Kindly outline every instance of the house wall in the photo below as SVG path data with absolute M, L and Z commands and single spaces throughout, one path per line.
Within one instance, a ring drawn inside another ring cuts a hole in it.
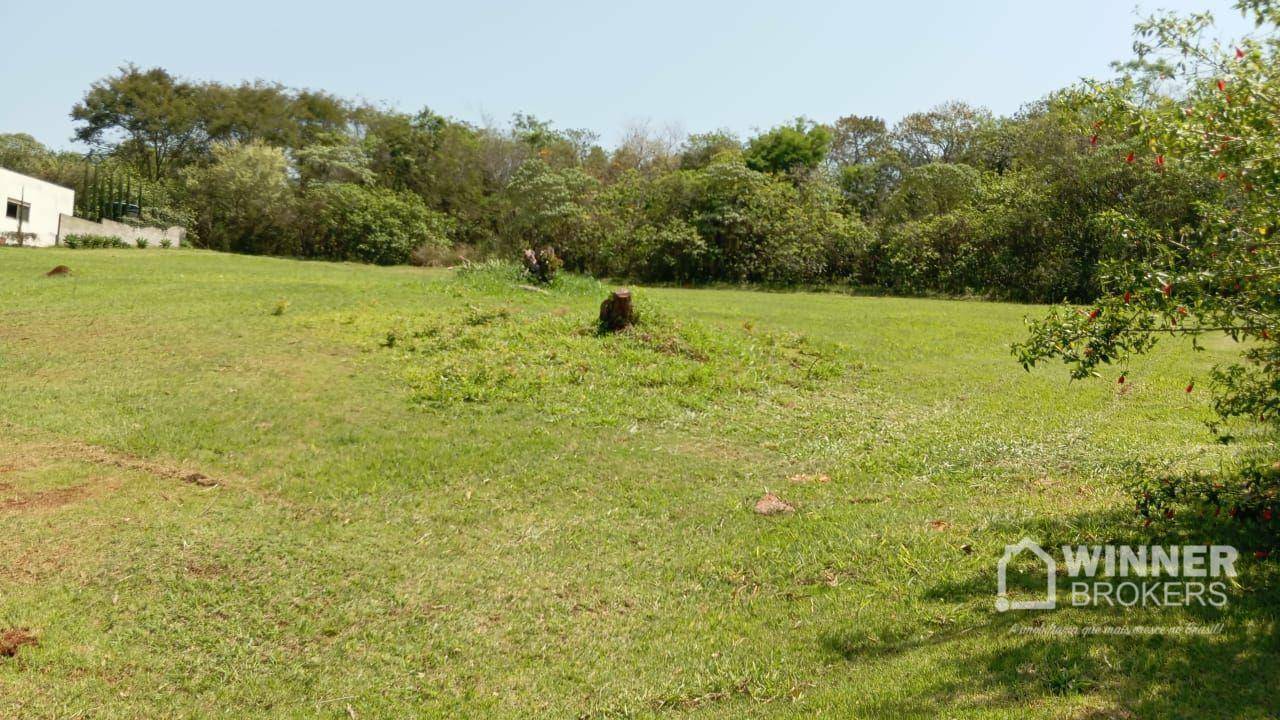
M 136 245 L 139 238 L 147 240 L 149 248 L 159 248 L 163 239 L 168 239 L 173 247 L 180 247 L 184 242 L 186 233 L 185 229 L 177 226 L 166 229 L 151 227 L 137 227 L 107 219 L 97 222 L 65 214 L 60 217 L 59 229 L 56 234 L 59 244 L 69 235 L 101 235 L 118 237 L 128 243 Z
M 74 190 L 40 180 L 5 169 L 0 167 L 0 203 L 6 203 L 8 199 L 21 200 L 30 205 L 30 218 L 22 223 L 22 233 L 35 233 L 36 238 L 25 242 L 38 246 L 51 246 L 57 242 L 60 216 L 74 213 L 75 197 Z M 3 215 L 4 205 L 0 204 L 0 233 L 18 231 L 18 220 Z

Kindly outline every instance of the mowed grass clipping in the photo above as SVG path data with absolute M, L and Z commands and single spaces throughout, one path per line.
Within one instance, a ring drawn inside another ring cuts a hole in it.
M 1062 371 L 1022 373 L 1007 352 L 1033 307 L 989 303 L 635 287 L 641 324 L 620 335 L 599 335 L 593 321 L 609 285 L 570 276 L 534 289 L 509 265 L 457 272 L 273 260 L 188 251 L 2 251 L 0 265 L 0 630 L 21 629 L 39 641 L 0 659 L 0 717 L 146 717 L 1268 717 L 1280 709 L 1266 679 L 1278 676 L 1272 563 L 1248 558 L 1225 611 L 1065 609 L 1027 619 L 994 612 L 995 565 L 1005 545 L 1030 534 L 1048 544 L 1204 540 L 1193 525 L 1156 538 L 1133 521 L 1122 483 L 1135 473 L 1213 467 L 1236 451 L 1205 431 L 1206 399 L 1182 388 L 1235 347 L 1216 339 L 1203 354 L 1172 345 L 1129 368 L 1129 382 L 1070 383 Z M 1034 623 L 1219 624 L 1212 637 L 1066 638 L 1010 634 L 1012 625 Z M 763 518 L 751 509 L 765 491 L 780 495 L 796 512 Z M 67 277 L 42 276 L 58 263 L 73 269 Z

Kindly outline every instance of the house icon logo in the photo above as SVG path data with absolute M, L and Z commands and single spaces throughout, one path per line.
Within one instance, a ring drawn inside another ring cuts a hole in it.
M 1005 612 L 1011 610 L 1051 610 L 1056 608 L 1056 561 L 1040 545 L 1029 538 L 1025 538 L 1013 545 L 1007 545 L 1004 554 L 998 564 L 998 592 L 995 605 L 998 612 Z M 1046 572 L 1046 591 L 1044 600 L 1024 601 L 1011 601 L 1007 595 L 1007 575 L 1009 562 L 1025 551 L 1030 551 L 1044 564 Z

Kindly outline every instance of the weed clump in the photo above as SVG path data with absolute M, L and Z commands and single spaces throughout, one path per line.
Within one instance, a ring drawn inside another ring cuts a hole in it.
M 525 291 L 529 286 L 530 277 L 524 268 L 514 263 L 492 259 L 483 262 L 470 264 L 456 269 L 452 284 L 458 289 L 481 295 L 497 295 L 512 291 Z M 606 292 L 606 286 L 591 277 L 567 273 L 558 273 L 541 288 L 560 294 L 596 296 Z
M 832 353 L 798 335 L 712 329 L 700 323 L 676 320 L 652 305 L 637 302 L 635 324 L 617 333 L 602 334 L 589 313 L 546 312 L 498 304 L 472 305 L 465 311 L 441 311 L 413 321 L 412 327 L 390 330 L 381 346 L 397 353 L 415 401 L 432 407 L 465 403 L 523 404 L 541 413 L 607 422 L 658 417 L 683 410 L 701 410 L 723 397 L 766 392 L 778 388 L 812 388 L 842 372 Z

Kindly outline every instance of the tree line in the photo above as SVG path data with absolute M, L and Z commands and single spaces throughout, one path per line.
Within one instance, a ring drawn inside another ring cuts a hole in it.
M 1107 230 L 1107 216 L 1141 216 L 1154 232 L 1196 223 L 1198 203 L 1217 192 L 1213 185 L 1176 169 L 1126 161 L 1131 135 L 1097 136 L 1090 111 L 1073 90 L 1056 93 L 1007 118 L 957 101 L 909 115 L 892 126 L 879 118 L 851 115 L 824 125 L 804 118 L 743 138 L 724 130 L 685 136 L 640 125 L 630 128 L 614 148 L 605 148 L 593 131 L 561 128 L 523 113 L 501 127 L 471 124 L 428 111 L 407 113 L 262 81 L 236 85 L 189 81 L 158 68 L 127 67 L 93 84 L 71 111 L 77 140 L 91 147 L 90 161 L 139 185 L 148 199 L 142 222 L 187 225 L 197 245 L 221 250 L 390 264 L 448 262 L 459 254 L 517 256 L 525 247 L 552 247 L 570 269 L 658 283 L 743 282 L 791 285 L 841 283 L 903 293 L 973 294 L 1030 301 L 1087 300 L 1099 294 L 1098 264 L 1130 251 Z M 83 155 L 49 151 L 27 135 L 0 135 L 0 165 L 72 186 L 82 173 Z

